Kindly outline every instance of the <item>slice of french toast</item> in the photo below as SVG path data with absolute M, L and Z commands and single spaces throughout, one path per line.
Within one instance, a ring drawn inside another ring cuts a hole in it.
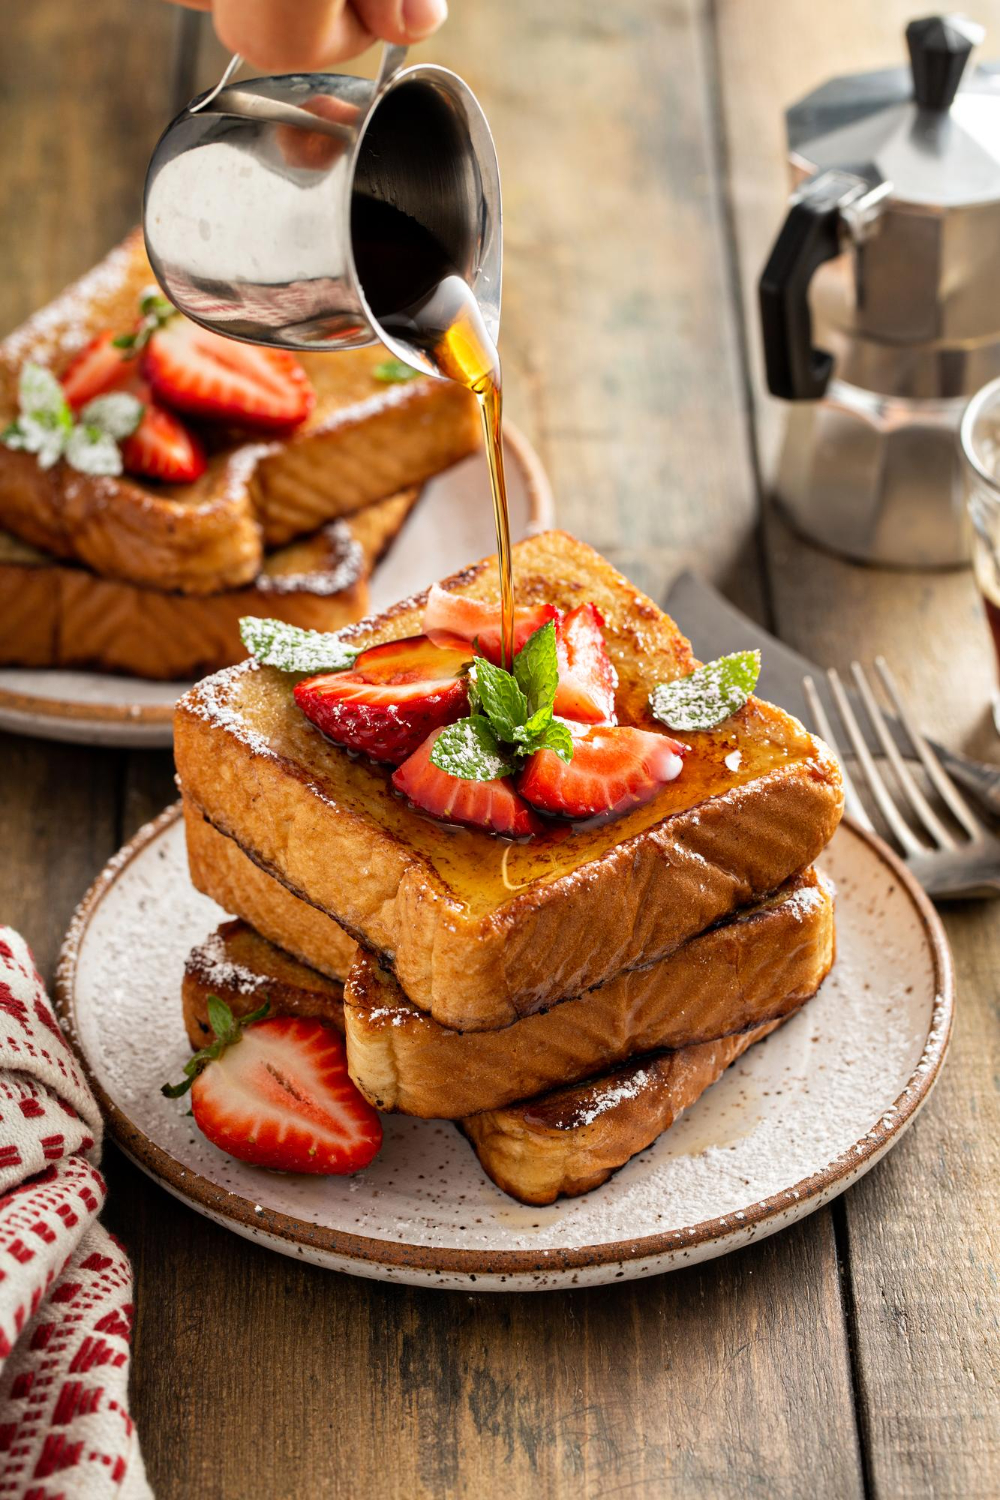
M 351 1076 L 372 1104 L 381 1111 L 453 1119 L 506 1104 L 603 1071 L 639 1053 L 691 1045 L 737 1033 L 789 1014 L 816 992 L 832 965 L 834 953 L 834 901 L 831 883 L 813 869 L 785 883 L 778 891 L 687 941 L 664 961 L 626 971 L 587 993 L 493 1031 L 458 1031 L 445 1027 L 407 1000 L 392 976 L 325 917 L 254 865 L 232 840 L 221 836 L 186 802 L 189 859 L 194 886 L 244 922 L 243 934 L 254 928 L 309 967 L 341 979 Z
M 599 1187 L 626 1162 L 657 1140 L 748 1049 L 782 1024 L 780 1019 L 743 1033 L 634 1061 L 590 1082 L 573 1084 L 536 1099 L 465 1118 L 460 1124 L 486 1173 L 503 1192 L 528 1205 L 547 1205 L 562 1197 L 578 1196 Z
M 82 566 L 58 560 L 0 531 L 0 664 L 29 667 L 70 668 L 127 674 L 152 680 L 187 681 L 245 658 L 238 622 L 245 615 L 277 617 L 304 629 L 332 631 L 361 618 L 368 608 L 368 577 L 378 558 L 386 552 L 420 495 L 416 486 L 324 527 L 312 536 L 269 553 L 255 581 L 244 587 L 206 595 L 170 593 L 100 576 Z
M 344 1034 L 343 985 L 302 964 L 278 946 L 269 942 L 244 922 L 237 920 L 221 924 L 204 942 L 193 949 L 186 960 L 182 986 L 182 1002 L 185 1028 L 193 1050 L 199 1050 L 210 1042 L 214 1035 L 209 1019 L 208 1000 L 212 995 L 224 1000 L 237 1018 L 249 1014 L 268 1000 L 270 1015 L 294 1015 L 324 1019 Z
M 815 993 L 832 966 L 834 954 L 833 892 L 828 882 L 812 869 L 782 885 L 777 892 L 687 941 L 662 961 L 625 971 L 593 989 L 494 1031 L 459 1031 L 446 1028 L 406 999 L 394 978 L 360 947 L 343 992 L 351 1076 L 377 1109 L 431 1118 L 455 1118 L 490 1110 L 605 1071 L 638 1054 L 689 1047 L 747 1031 L 790 1014 Z
M 293 676 L 250 662 L 202 681 L 179 701 L 175 717 L 175 755 L 183 791 L 219 830 L 237 841 L 252 860 L 360 940 L 394 973 L 407 997 L 443 1024 L 463 1031 L 499 1028 L 599 984 L 625 969 L 663 958 L 682 942 L 806 868 L 830 839 L 842 813 L 842 781 L 832 753 L 786 712 L 753 698 L 715 732 L 678 735 L 688 746 L 682 773 L 648 802 L 611 823 L 555 830 L 520 844 L 470 830 L 457 831 L 418 812 L 394 795 L 387 769 L 352 757 L 327 741 L 295 706 Z M 519 542 L 514 549 L 515 592 L 520 603 L 548 602 L 563 608 L 592 600 L 605 620 L 604 637 L 618 675 L 617 712 L 622 723 L 656 730 L 647 699 L 655 684 L 689 673 L 697 662 L 675 623 L 586 545 L 559 531 Z M 423 595 L 349 630 L 352 644 L 369 644 L 419 633 Z M 498 598 L 497 560 L 491 557 L 446 581 L 445 588 L 479 599 Z
M 327 914 L 299 899 L 257 865 L 241 849 L 237 843 L 216 830 L 187 797 L 183 802 L 189 868 L 193 886 L 234 916 L 242 919 L 274 944 L 331 979 L 342 981 L 347 977 L 357 951 L 357 943 Z
M 746 1049 L 775 1029 L 790 1012 L 785 1010 L 781 1018 L 708 1042 L 634 1059 L 602 1075 L 457 1121 L 491 1179 L 507 1194 L 526 1203 L 540 1205 L 593 1190 L 667 1129 Z M 341 1031 L 343 1023 L 342 987 L 299 964 L 242 922 L 224 923 L 188 957 L 182 987 L 185 1026 L 192 1048 L 201 1048 L 213 1038 L 207 1007 L 209 994 L 226 1001 L 234 1015 L 246 1015 L 268 999 L 271 1013 L 319 1016 Z
M 173 486 L 129 478 L 80 474 L 62 461 L 44 471 L 33 455 L 0 446 L 0 527 L 56 557 L 79 560 L 101 575 L 169 591 L 213 593 L 251 583 L 262 569 L 265 550 L 422 481 L 475 450 L 480 440 L 474 397 L 451 382 L 424 377 L 387 384 L 375 377 L 386 351 L 372 348 L 301 357 L 317 399 L 311 416 L 289 436 L 261 441 L 222 432 L 205 473 L 191 484 Z M 139 230 L 135 230 L 95 268 L 0 343 L 0 429 L 16 418 L 18 378 L 24 362 L 35 361 L 61 375 L 81 348 L 104 330 L 129 331 L 136 321 L 141 294 L 154 282 Z

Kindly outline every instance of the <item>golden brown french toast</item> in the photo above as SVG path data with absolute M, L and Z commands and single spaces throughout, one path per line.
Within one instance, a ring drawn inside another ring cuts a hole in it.
M 186 797 L 183 804 L 189 869 L 193 885 L 228 912 L 244 920 L 273 943 L 330 978 L 343 982 L 349 972 L 357 950 L 356 942 L 330 917 L 297 897 L 258 866 L 244 853 L 236 842 L 218 832 Z
M 170 593 L 100 576 L 79 565 L 62 562 L 0 531 L 0 664 L 35 667 L 82 668 L 168 681 L 186 681 L 242 660 L 246 654 L 240 638 L 239 620 L 247 615 L 281 618 L 301 628 L 328 631 L 360 619 L 368 608 L 368 575 L 404 522 L 421 492 L 414 487 L 322 528 L 312 536 L 269 553 L 257 578 L 246 587 L 205 595 Z
M 347 975 L 344 999 L 351 1074 L 359 1088 L 378 1109 L 431 1118 L 454 1118 L 489 1109 L 601 1072 L 639 1053 L 691 1045 L 737 1033 L 790 1013 L 815 993 L 832 965 L 834 949 L 833 891 L 828 882 L 813 869 L 789 881 L 773 894 L 687 941 L 666 960 L 624 972 L 592 990 L 495 1031 L 460 1032 L 445 1027 L 407 1001 L 393 978 L 363 948 L 331 953 L 328 920 L 267 875 L 189 808 L 189 849 L 195 886 L 310 966 L 318 957 L 326 974 Z
M 689 1047 L 748 1030 L 790 1014 L 815 993 L 832 966 L 834 951 L 833 892 L 828 882 L 811 869 L 781 886 L 777 892 L 687 941 L 662 961 L 625 971 L 584 994 L 493 1031 L 457 1031 L 445 1027 L 407 1000 L 393 977 L 360 947 L 345 986 L 344 999 L 351 1076 L 377 1109 L 433 1118 L 455 1118 L 490 1110 L 605 1071 L 640 1053 Z
M 788 714 L 753 697 L 715 732 L 677 735 L 688 745 L 682 773 L 643 806 L 599 826 L 561 827 L 520 844 L 468 829 L 457 831 L 418 812 L 393 794 L 387 769 L 349 756 L 326 740 L 295 706 L 294 676 L 249 662 L 201 682 L 180 700 L 175 717 L 175 755 L 184 794 L 258 865 L 355 936 L 392 970 L 408 998 L 444 1025 L 461 1030 L 492 1030 L 598 985 L 627 968 L 661 959 L 688 938 L 807 867 L 830 839 L 842 812 L 842 782 L 832 754 Z M 656 684 L 691 672 L 697 660 L 675 624 L 593 550 L 563 532 L 547 532 L 514 547 L 515 590 L 519 603 L 547 602 L 563 608 L 591 600 L 604 618 L 604 639 L 618 675 L 617 712 L 622 724 L 653 728 L 648 696 Z M 423 595 L 347 631 L 353 644 L 369 644 L 419 633 Z M 498 598 L 497 560 L 491 557 L 446 581 L 445 588 L 482 600 Z
M 243 1016 L 260 1007 L 265 999 L 269 1002 L 269 1014 L 308 1016 L 326 1020 L 343 1035 L 343 985 L 311 969 L 268 941 L 241 920 L 224 923 L 201 944 L 192 950 L 186 961 L 181 990 L 185 1029 L 194 1050 L 204 1047 L 214 1036 L 208 1017 L 208 998 L 213 995 L 225 1001 L 235 1016 Z
M 101 575 L 167 591 L 213 593 L 251 583 L 262 569 L 265 550 L 422 481 L 475 450 L 480 438 L 474 397 L 453 383 L 425 376 L 386 385 L 373 374 L 387 356 L 380 347 L 301 357 L 317 399 L 311 415 L 291 436 L 261 440 L 224 434 L 203 475 L 189 484 L 173 486 L 129 478 L 81 474 L 62 461 L 43 470 L 33 455 L 0 446 L 0 527 L 57 557 L 80 561 Z M 16 418 L 18 375 L 27 360 L 48 366 L 59 376 L 88 341 L 106 330 L 128 331 L 135 324 L 140 296 L 154 281 L 138 229 L 91 271 L 0 343 L 0 429 Z
M 665 1131 L 747 1048 L 781 1024 L 779 1019 L 713 1041 L 636 1059 L 597 1077 L 458 1121 L 489 1176 L 504 1192 L 526 1203 L 541 1205 L 592 1190 Z M 315 1015 L 342 1029 L 341 987 L 296 962 L 242 922 L 225 923 L 188 957 L 183 984 L 184 1022 L 192 1048 L 200 1048 L 213 1038 L 206 1005 L 210 993 L 226 1002 L 235 1016 L 246 1015 L 268 999 L 271 1014 Z M 348 1032 L 348 1061 L 353 1042 Z
M 657 1139 L 749 1048 L 783 1023 L 779 1019 L 746 1032 L 632 1062 L 588 1083 L 578 1083 L 533 1100 L 468 1117 L 460 1124 L 485 1171 L 501 1190 L 525 1204 L 548 1205 L 561 1196 L 578 1196 L 600 1186 L 622 1165 Z

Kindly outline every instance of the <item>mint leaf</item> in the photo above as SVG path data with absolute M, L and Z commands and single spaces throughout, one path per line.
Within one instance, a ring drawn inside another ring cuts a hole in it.
M 528 711 L 531 716 L 545 708 L 551 709 L 558 685 L 558 660 L 555 629 L 553 621 L 548 621 L 531 635 L 513 661 L 513 676 L 527 699 Z
M 402 383 L 419 376 L 423 372 L 410 366 L 396 358 L 390 358 L 375 366 L 372 372 L 375 379 L 385 383 Z
M 475 781 L 486 781 L 508 776 L 514 771 L 513 759 L 503 749 L 488 720 L 483 715 L 473 715 L 446 726 L 438 736 L 431 750 L 430 760 L 433 765 L 452 776 Z
M 116 441 L 126 440 L 138 428 L 145 410 L 144 404 L 135 396 L 126 392 L 113 392 L 94 398 L 80 412 L 80 423 L 96 427 Z
M 8 447 L 34 453 L 41 469 L 49 469 L 62 457 L 78 472 L 95 475 L 120 475 L 123 467 L 117 442 L 133 432 L 141 419 L 144 407 L 135 397 L 126 393 L 115 393 L 96 398 L 84 409 L 78 424 L 74 419 L 60 384 L 50 370 L 28 361 L 22 369 L 19 380 L 19 399 L 21 416 L 5 430 L 0 440 Z
M 59 414 L 43 413 L 40 417 L 24 414 L 4 433 L 4 441 L 7 446 L 29 452 L 35 455 L 41 468 L 46 469 L 51 467 L 62 457 L 72 428 L 72 419 L 68 413 L 65 422 Z
M 565 762 L 571 762 L 574 752 L 574 745 L 571 732 L 567 724 L 560 719 L 552 717 L 533 746 L 532 749 L 547 748 L 552 750 Z
M 283 671 L 309 674 L 343 670 L 352 666 L 360 650 L 349 645 L 334 634 L 301 629 L 281 620 L 256 617 L 243 617 L 240 621 L 241 639 L 249 654 L 263 665 L 271 665 Z
M 761 662 L 760 650 L 737 652 L 720 658 L 677 680 L 657 685 L 650 696 L 650 706 L 655 717 L 668 728 L 681 732 L 713 729 L 743 707 L 757 683 Z
M 510 741 L 515 738 L 515 729 L 525 721 L 528 711 L 527 700 L 513 676 L 505 670 L 482 657 L 476 657 L 470 677 L 474 677 L 477 704 L 489 721 L 496 735 L 503 740 Z
M 91 475 L 116 476 L 122 474 L 123 466 L 120 450 L 113 437 L 95 425 L 81 425 L 72 428 L 65 446 L 64 455 L 68 464 L 78 472 Z
M 49 369 L 29 361 L 22 368 L 19 379 L 19 405 L 21 412 L 40 420 L 48 415 L 56 419 L 60 425 L 66 425 L 67 420 L 71 420 L 69 409 L 61 384 Z

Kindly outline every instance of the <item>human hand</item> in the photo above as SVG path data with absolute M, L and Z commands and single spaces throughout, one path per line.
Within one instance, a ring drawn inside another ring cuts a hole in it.
M 240 54 L 249 64 L 269 73 L 324 70 L 367 49 L 376 40 L 402 44 L 413 44 L 434 32 L 447 16 L 447 0 L 172 0 L 192 8 L 212 12 L 213 24 L 221 42 L 231 52 Z

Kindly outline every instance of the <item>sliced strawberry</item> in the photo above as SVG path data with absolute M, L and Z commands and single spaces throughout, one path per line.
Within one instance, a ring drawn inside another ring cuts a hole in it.
M 477 644 L 480 653 L 496 664 L 501 662 L 501 615 L 499 605 L 471 599 L 451 593 L 434 584 L 429 592 L 423 619 L 424 632 L 433 640 L 460 638 Z M 559 611 L 550 604 L 515 608 L 514 635 L 514 653 L 520 651 L 532 633 L 550 620 L 558 621 Z
M 70 407 L 76 411 L 98 396 L 125 387 L 137 373 L 135 362 L 124 357 L 123 351 L 114 345 L 115 334 L 111 331 L 105 331 L 92 340 L 72 362 L 62 377 L 63 392 Z
M 241 344 L 177 317 L 151 335 L 143 357 L 143 370 L 159 400 L 178 410 L 216 420 L 268 430 L 280 430 L 297 426 L 308 416 L 315 403 L 315 393 L 299 361 L 289 352 Z
M 413 804 L 442 821 L 467 825 L 516 838 L 541 833 L 543 825 L 513 787 L 509 777 L 477 782 L 455 777 L 439 769 L 430 761 L 430 752 L 441 730 L 437 728 L 393 774 L 393 785 Z
M 174 414 L 155 403 L 147 386 L 137 380 L 134 392 L 146 407 L 137 430 L 120 444 L 123 464 L 129 473 L 151 477 L 171 483 L 185 483 L 195 480 L 205 471 L 207 460 L 200 441 Z
M 368 1165 L 381 1147 L 382 1133 L 379 1117 L 349 1078 L 344 1044 L 338 1035 L 316 1018 L 274 1017 L 244 1027 L 236 1040 L 198 1072 L 190 1091 L 195 1122 L 211 1142 L 230 1155 L 258 1166 L 290 1172 L 345 1175 Z
M 681 774 L 683 745 L 665 735 L 623 726 L 593 726 L 574 742 L 574 755 L 568 764 L 549 749 L 539 750 L 531 757 L 517 784 L 520 792 L 534 807 L 566 817 L 583 818 L 600 814 L 617 815 L 649 800 L 666 784 Z
M 430 732 L 469 713 L 464 671 L 473 654 L 465 641 L 436 646 L 424 635 L 378 645 L 360 654 L 351 670 L 307 678 L 297 684 L 293 693 L 300 708 L 315 725 L 337 743 L 381 761 L 399 766 L 425 740 Z
M 584 723 L 615 722 L 615 690 L 617 686 L 617 674 L 608 654 L 602 632 L 603 618 L 594 604 L 586 603 L 568 612 L 557 627 L 557 645 L 559 681 L 553 710 L 559 716 Z

